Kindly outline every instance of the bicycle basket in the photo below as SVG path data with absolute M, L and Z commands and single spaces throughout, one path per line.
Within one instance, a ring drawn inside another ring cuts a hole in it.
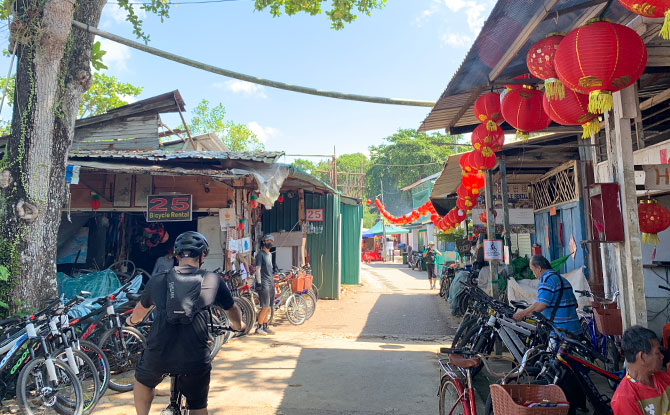
M 305 274 L 304 278 L 305 278 L 304 284 L 304 288 L 305 290 L 309 290 L 312 288 L 313 280 L 313 275 L 309 274 Z
M 569 406 L 553 407 L 529 407 L 522 405 L 526 402 L 536 402 L 567 403 L 566 397 L 560 387 L 553 385 L 495 385 L 490 385 L 490 389 L 493 406 L 493 410 L 496 415 L 564 415 L 568 414 Z
M 299 293 L 305 290 L 305 280 L 304 276 L 298 276 L 290 280 L 291 289 L 293 293 Z
M 622 327 L 621 310 L 614 308 L 594 308 L 593 313 L 597 329 L 601 334 L 608 335 L 622 335 L 623 332 Z

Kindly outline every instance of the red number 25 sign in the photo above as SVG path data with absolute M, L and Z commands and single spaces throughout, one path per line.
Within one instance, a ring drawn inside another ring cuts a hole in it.
M 148 195 L 147 212 L 147 222 L 183 221 L 192 221 L 192 195 Z
M 306 220 L 310 222 L 320 222 L 324 220 L 324 218 L 323 209 L 306 209 Z

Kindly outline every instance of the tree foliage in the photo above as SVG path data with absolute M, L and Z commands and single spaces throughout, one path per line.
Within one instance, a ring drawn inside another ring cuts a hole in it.
M 136 97 L 141 94 L 143 88 L 134 86 L 129 83 L 120 82 L 115 76 L 109 76 L 99 72 L 92 73 L 93 81 L 91 88 L 84 93 L 79 110 L 79 118 L 88 117 L 101 114 L 118 107 L 129 104 L 128 98 Z
M 192 117 L 189 124 L 190 131 L 194 134 L 216 133 L 229 150 L 234 151 L 260 151 L 264 150 L 264 145 L 252 131 L 245 124 L 237 124 L 232 121 L 225 119 L 226 109 L 221 103 L 211 108 L 209 100 L 203 99 L 192 111 Z
M 298 168 L 308 173 L 313 174 L 315 174 L 314 173 L 316 169 L 316 165 L 311 161 L 306 159 L 299 158 L 294 160 L 291 164 L 293 167 Z
M 381 181 L 384 180 L 384 192 L 407 186 L 423 178 L 441 171 L 446 158 L 455 152 L 468 151 L 467 147 L 457 145 L 460 136 L 454 137 L 447 134 L 435 133 L 431 134 L 421 133 L 411 129 L 400 129 L 398 132 L 384 139 L 384 143 L 378 146 L 370 146 L 371 155 L 369 167 L 366 176 L 366 193 L 370 199 L 381 193 Z

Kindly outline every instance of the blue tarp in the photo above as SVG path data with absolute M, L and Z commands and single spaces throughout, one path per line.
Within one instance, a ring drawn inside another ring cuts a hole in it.
M 83 274 L 77 277 L 71 277 L 63 273 L 58 273 L 57 276 L 59 296 L 64 296 L 66 300 L 74 297 L 82 291 L 86 291 L 92 293 L 88 299 L 72 309 L 69 314 L 72 318 L 81 317 L 100 307 L 99 305 L 92 303 L 98 299 L 116 292 L 122 286 L 116 274 L 110 270 L 104 270 L 98 272 Z M 133 279 L 128 292 L 137 293 L 142 283 L 142 275 L 137 275 Z M 125 300 L 125 293 L 120 293 L 117 298 Z
M 381 221 L 376 223 L 373 227 L 363 233 L 362 237 L 372 237 L 377 235 L 381 235 L 385 232 Z M 392 225 L 386 225 L 385 227 L 386 235 L 405 234 L 410 233 L 410 230 L 402 228 L 397 227 Z

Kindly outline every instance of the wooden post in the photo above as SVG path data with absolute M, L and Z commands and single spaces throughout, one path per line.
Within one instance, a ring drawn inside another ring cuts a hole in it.
M 502 209 L 503 213 L 504 229 L 504 246 L 507 246 L 511 262 L 511 256 L 512 252 L 511 245 L 511 239 L 509 217 L 509 197 L 506 178 L 506 163 L 504 159 L 501 159 L 499 163 L 499 168 L 501 176 Z
M 636 324 L 647 326 L 647 315 L 642 260 L 641 241 L 641 234 L 639 228 L 632 142 L 631 120 L 635 119 L 638 113 L 638 102 L 636 89 L 634 85 L 613 94 L 614 107 L 612 111 L 605 114 L 605 121 L 608 155 L 608 167 L 615 182 L 619 184 L 619 188 L 625 238 L 624 242 L 615 244 L 616 258 L 620 265 L 617 277 L 620 294 L 620 305 L 624 329 Z
M 494 184 L 492 171 L 488 170 L 485 174 L 485 199 L 487 223 L 487 239 L 495 239 L 496 232 L 495 219 L 494 215 L 492 213 L 495 207 L 495 203 L 493 197 L 493 186 Z M 497 261 L 489 261 L 490 277 L 492 288 L 491 293 L 495 299 L 498 295 L 498 265 Z

